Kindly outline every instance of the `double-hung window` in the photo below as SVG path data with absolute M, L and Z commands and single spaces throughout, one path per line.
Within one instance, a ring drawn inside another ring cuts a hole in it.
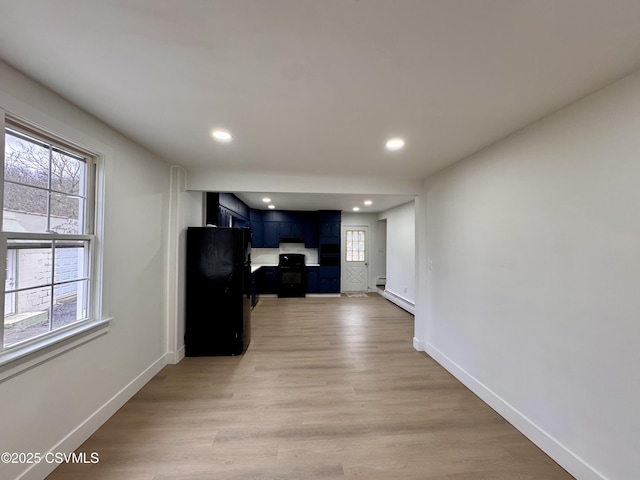
M 6 119 L 3 141 L 4 158 L 2 186 L 2 231 L 0 235 L 0 262 L 4 263 L 5 278 L 4 283 L 4 321 L 0 328 L 0 356 L 65 338 L 96 320 L 95 264 L 95 205 L 96 156 L 83 149 L 26 125 Z

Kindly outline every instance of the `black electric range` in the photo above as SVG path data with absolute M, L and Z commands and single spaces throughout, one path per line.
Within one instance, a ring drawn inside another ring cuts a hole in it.
M 279 298 L 290 297 L 305 297 L 307 287 L 305 261 L 305 254 L 285 254 L 279 254 L 279 260 L 277 276 L 277 293 Z

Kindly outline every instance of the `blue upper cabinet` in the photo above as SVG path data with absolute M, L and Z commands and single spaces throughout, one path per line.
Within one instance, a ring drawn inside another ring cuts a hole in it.
M 277 248 L 280 242 L 304 242 L 306 248 L 318 248 L 318 227 L 317 222 L 318 218 L 316 212 L 298 211 L 256 210 L 250 210 L 251 226 L 253 233 L 253 237 L 252 246 L 256 248 Z
M 244 202 L 234 195 L 229 193 L 207 192 L 206 197 L 206 223 L 221 226 L 250 227 L 252 231 L 252 247 L 257 248 L 278 248 L 280 241 L 304 242 L 306 248 L 320 248 L 321 244 L 340 244 L 341 213 L 337 211 L 286 211 L 250 209 Z
M 263 239 L 263 248 L 277 248 L 279 245 L 280 232 L 279 229 L 279 222 L 267 222 L 269 221 L 263 223 L 264 234 Z
M 218 225 L 219 221 L 219 193 L 213 192 L 207 192 L 205 195 L 205 225 Z
M 250 226 L 252 234 L 251 242 L 252 248 L 264 248 L 264 223 L 257 221 L 252 221 Z
M 252 248 L 264 248 L 264 221 L 263 210 L 250 209 L 250 226 L 252 233 L 252 241 L 251 239 Z
M 222 226 L 246 227 L 250 227 L 250 209 L 244 202 L 231 193 L 211 192 L 206 192 L 206 224 Z
M 252 246 L 256 248 L 278 248 L 280 240 L 281 234 L 280 224 L 281 212 L 272 210 L 251 210 L 251 225 L 253 236 Z
M 337 211 L 320 211 L 318 214 L 319 242 L 321 244 L 340 244 L 341 226 L 341 212 Z
M 303 235 L 305 240 L 305 247 L 310 248 L 318 248 L 318 217 L 317 212 L 305 212 L 305 220 L 303 224 L 304 231 Z
M 233 194 L 229 193 L 219 193 L 219 205 L 225 208 L 231 212 L 234 218 L 247 222 L 249 222 L 250 218 L 250 210 L 248 206 L 241 200 Z

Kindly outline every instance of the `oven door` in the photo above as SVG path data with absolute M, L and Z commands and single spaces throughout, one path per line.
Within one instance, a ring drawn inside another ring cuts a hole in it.
M 305 297 L 306 291 L 306 268 L 279 266 L 277 278 L 278 282 L 278 297 Z

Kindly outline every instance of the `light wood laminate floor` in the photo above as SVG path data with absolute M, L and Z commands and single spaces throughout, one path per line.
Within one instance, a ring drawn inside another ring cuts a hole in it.
M 186 358 L 179 364 L 167 366 L 76 451 L 99 453 L 100 462 L 94 465 L 63 464 L 47 478 L 51 480 L 154 480 L 345 479 L 498 480 L 569 479 L 573 478 L 428 356 L 412 349 L 413 317 L 375 293 L 361 298 L 262 299 L 253 311 L 253 339 L 245 356 Z

